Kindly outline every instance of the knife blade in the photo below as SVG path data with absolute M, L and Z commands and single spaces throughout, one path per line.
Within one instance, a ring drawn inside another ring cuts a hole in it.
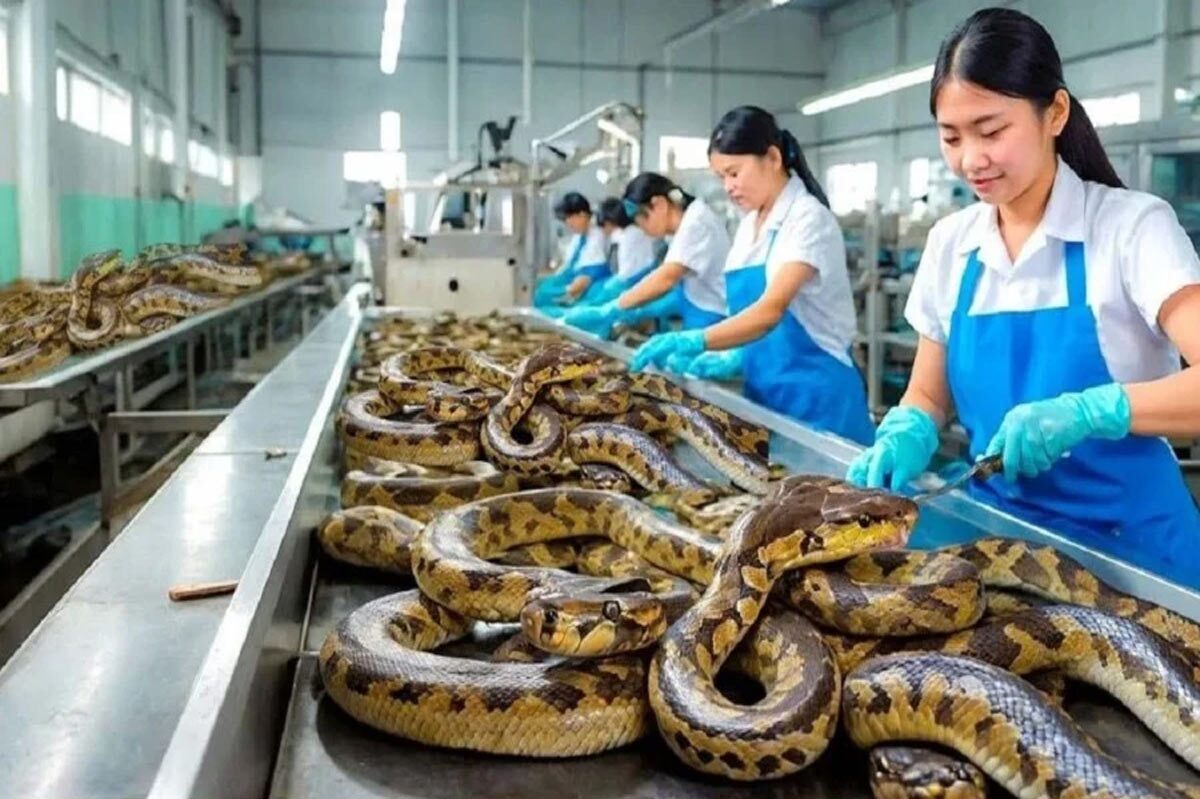
M 998 454 L 978 460 L 968 469 L 956 477 L 943 483 L 940 487 L 914 496 L 913 501 L 920 504 L 948 492 L 962 487 L 972 479 L 984 480 L 1003 471 L 1002 455 Z

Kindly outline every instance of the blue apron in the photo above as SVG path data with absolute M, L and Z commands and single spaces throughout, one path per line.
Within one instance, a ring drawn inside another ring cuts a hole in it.
M 554 300 L 562 294 L 574 279 L 576 267 L 586 241 L 586 234 L 577 234 L 575 243 L 565 266 L 560 271 L 541 280 L 535 285 L 533 300 L 535 307 L 550 306 L 554 304 Z
M 675 293 L 681 319 L 681 326 L 683 330 L 701 329 L 723 321 L 727 317 L 723 314 L 703 309 L 691 302 L 687 297 L 682 281 L 671 290 Z
M 968 486 L 973 495 L 1014 515 L 1066 535 L 1085 546 L 1111 554 L 1186 585 L 1200 586 L 1200 572 L 1194 565 L 1196 541 L 1200 540 L 1200 514 L 1184 483 L 1179 466 L 1167 443 L 1160 438 L 1131 435 L 1118 441 L 1086 439 L 1044 474 L 1010 483 L 999 478 Z M 1008 411 L 1020 403 L 1040 400 L 1114 382 L 1099 344 L 1095 317 L 1087 303 L 1084 247 L 1080 241 L 1064 243 L 1068 303 L 1065 307 L 972 316 L 968 314 L 983 268 L 976 249 L 969 255 L 953 315 L 947 347 L 948 380 L 960 420 L 970 434 L 972 456 L 983 452 Z
M 856 368 L 833 357 L 816 343 L 790 311 L 785 311 L 783 318 L 762 337 L 745 345 L 743 366 L 745 395 L 753 401 L 819 429 L 828 431 L 865 445 L 874 441 L 874 427 L 870 418 L 863 379 Z M 767 288 L 766 265 L 777 234 L 776 230 L 771 232 L 764 261 L 724 272 L 730 314 L 737 314 L 758 300 Z

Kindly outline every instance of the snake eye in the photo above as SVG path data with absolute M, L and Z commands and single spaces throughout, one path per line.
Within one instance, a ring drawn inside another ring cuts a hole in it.
M 865 514 L 860 514 L 857 520 L 857 523 L 861 528 L 865 529 L 871 526 L 873 520 L 869 515 Z
M 543 612 L 543 619 L 546 624 L 553 624 L 557 621 L 558 617 L 557 611 L 552 608 L 546 608 Z
M 620 605 L 614 601 L 607 601 L 603 603 L 602 611 L 602 615 L 607 619 L 614 622 L 618 620 L 621 614 Z

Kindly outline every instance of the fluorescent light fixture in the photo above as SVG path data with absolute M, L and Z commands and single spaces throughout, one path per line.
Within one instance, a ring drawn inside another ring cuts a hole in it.
M 787 4 L 791 0 L 770 0 L 771 7 L 779 7 Z
M 825 95 L 798 105 L 801 113 L 808 116 L 847 106 L 869 99 L 886 95 L 899 90 L 929 82 L 933 78 L 934 64 L 929 64 L 914 69 L 910 69 L 866 82 L 859 85 Z
M 380 115 L 380 149 L 384 151 L 399 151 L 401 147 L 401 119 L 399 111 L 382 111 Z
M 406 0 L 387 0 L 384 17 L 381 41 L 380 66 L 381 71 L 386 74 L 393 74 L 396 69 L 401 44 L 406 5 Z

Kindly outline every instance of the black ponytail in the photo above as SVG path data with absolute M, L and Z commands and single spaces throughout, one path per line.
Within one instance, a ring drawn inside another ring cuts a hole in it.
M 785 170 L 798 175 L 808 192 L 828 208 L 829 202 L 823 189 L 808 165 L 800 145 L 793 135 L 785 129 L 780 129 L 774 116 L 760 107 L 752 106 L 741 106 L 726 113 L 717 124 L 711 136 L 708 151 L 710 155 L 714 152 L 726 155 L 748 155 L 765 156 L 772 145 L 780 151 Z
M 655 172 L 645 172 L 640 174 L 628 183 L 624 191 L 623 200 L 632 207 L 640 208 L 648 205 L 654 197 L 661 196 L 683 209 L 687 208 L 695 198 L 666 177 Z
M 632 222 L 631 218 L 626 214 L 622 200 L 616 197 L 607 197 L 602 202 L 597 213 L 597 222 L 602 225 L 611 224 L 622 229 L 629 226 Z
M 953 77 L 1001 94 L 1029 100 L 1041 111 L 1050 106 L 1059 90 L 1066 90 L 1061 60 L 1053 40 L 1044 27 L 1031 17 L 1013 9 L 989 8 L 977 12 L 967 19 L 942 42 L 936 61 L 930 94 L 930 111 L 936 118 L 936 100 L 941 87 Z M 1071 95 L 1068 121 L 1056 141 L 1056 151 L 1081 179 L 1119 188 L 1125 187 L 1108 158 L 1095 129 L 1081 103 Z

